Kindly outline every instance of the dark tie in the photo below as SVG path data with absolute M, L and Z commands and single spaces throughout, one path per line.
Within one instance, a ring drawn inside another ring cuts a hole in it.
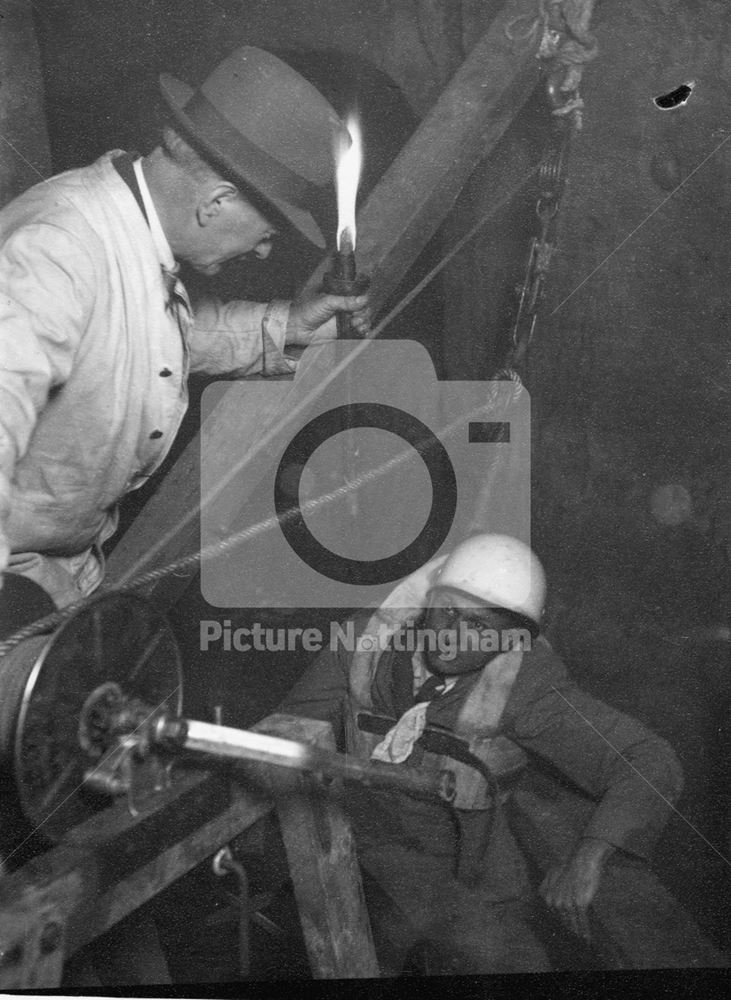
M 414 704 L 432 700 L 436 696 L 441 693 L 445 683 L 445 681 L 433 675 L 423 684 L 414 697 Z

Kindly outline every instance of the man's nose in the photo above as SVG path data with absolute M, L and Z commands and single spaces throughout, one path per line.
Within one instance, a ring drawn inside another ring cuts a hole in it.
M 266 259 L 270 255 L 272 248 L 272 244 L 271 239 L 267 238 L 259 242 L 255 248 L 255 255 L 260 259 Z
M 437 607 L 433 607 L 429 609 L 428 616 L 428 626 L 437 631 L 446 628 L 450 623 L 447 615 L 443 608 Z

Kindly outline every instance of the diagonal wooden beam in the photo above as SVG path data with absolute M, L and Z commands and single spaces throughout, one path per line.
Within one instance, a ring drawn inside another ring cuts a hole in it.
M 606 969 L 729 968 L 729 959 L 707 937 L 681 903 L 672 896 L 647 864 L 619 850 L 611 859 L 602 876 L 598 892 L 589 910 L 592 945 Z M 583 796 L 553 785 L 550 789 L 542 782 L 529 782 L 516 791 L 510 805 L 511 829 L 522 852 L 543 877 L 555 864 L 563 863 L 579 838 L 596 804 Z
M 119 801 L 67 832 L 60 844 L 29 861 L 24 867 L 0 879 L 0 990 L 54 989 L 61 982 L 63 960 L 105 932 L 250 827 L 276 806 L 311 968 L 315 978 L 375 977 L 379 974 L 350 824 L 336 803 L 316 780 L 269 766 L 244 765 L 234 781 L 232 772 L 200 770 L 189 765 L 175 772 L 171 788 L 142 798 L 139 815 L 131 816 L 125 802 Z M 334 748 L 333 732 L 329 722 L 273 714 L 254 728 L 327 749 Z
M 536 9 L 534 0 L 510 0 L 472 51 L 418 129 L 375 188 L 359 216 L 359 265 L 372 274 L 372 297 L 376 311 L 384 305 L 449 212 L 477 164 L 492 151 L 537 84 L 539 69 L 535 56 L 537 41 L 512 43 L 506 29 L 516 18 L 533 19 Z M 143 571 L 162 566 L 199 548 L 200 449 L 220 457 L 221 481 L 229 474 L 233 456 L 247 463 L 245 491 L 239 498 L 242 504 L 270 468 L 279 443 L 287 441 L 296 428 L 292 415 L 296 407 L 314 393 L 328 373 L 319 351 L 306 351 L 283 402 L 278 400 L 262 411 L 259 394 L 255 403 L 248 407 L 240 392 L 225 393 L 136 520 L 117 545 L 108 562 L 107 583 L 118 586 Z M 193 567 L 148 587 L 148 594 L 164 607 L 173 604 L 197 570 Z M 513 177 L 496 178 L 495 203 L 500 203 L 508 190 L 519 186 Z M 257 450 L 263 429 L 277 425 L 276 438 Z M 325 260 L 310 278 L 308 285 L 317 286 L 327 265 Z M 251 443 L 242 457 L 242 441 Z

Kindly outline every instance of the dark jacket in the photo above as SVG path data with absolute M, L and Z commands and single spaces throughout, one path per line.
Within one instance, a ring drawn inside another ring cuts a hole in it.
M 537 644 L 526 652 L 498 725 L 498 732 L 522 748 L 533 761 L 556 769 L 598 804 L 582 835 L 606 840 L 615 847 L 647 859 L 683 787 L 682 772 L 676 756 L 667 742 L 627 715 L 575 687 L 562 661 L 547 645 Z M 344 744 L 346 714 L 352 709 L 349 682 L 352 654 L 342 649 L 323 652 L 289 693 L 280 710 L 331 722 L 342 749 L 353 753 L 355 748 Z M 411 672 L 410 653 L 382 653 L 374 683 L 374 705 L 382 712 L 398 717 L 408 706 Z M 426 723 L 448 729 L 473 681 L 430 703 Z

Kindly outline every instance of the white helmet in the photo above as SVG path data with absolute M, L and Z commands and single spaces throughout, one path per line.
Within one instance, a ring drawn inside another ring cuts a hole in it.
M 447 558 L 432 586 L 452 587 L 483 601 L 490 606 L 507 609 L 523 616 L 538 625 L 542 614 L 546 591 L 545 575 L 541 563 L 529 547 L 514 537 L 496 534 L 484 534 L 471 537 L 457 546 Z

